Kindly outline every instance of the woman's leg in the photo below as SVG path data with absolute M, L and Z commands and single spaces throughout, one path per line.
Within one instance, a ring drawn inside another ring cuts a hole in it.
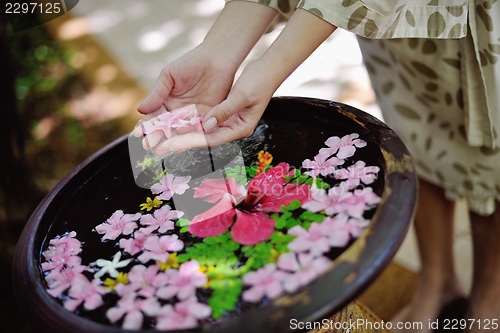
M 500 205 L 497 204 L 496 211 L 493 215 L 486 217 L 472 213 L 470 214 L 473 243 L 474 257 L 474 262 L 473 283 L 469 300 L 469 307 L 466 318 L 471 319 L 468 324 L 472 324 L 472 319 L 477 320 L 469 331 L 472 332 L 486 332 L 485 324 L 489 323 L 488 331 L 500 331 L 500 327 L 494 329 L 500 320 Z M 492 325 L 492 319 L 495 319 L 496 325 Z M 477 325 L 481 323 L 481 328 Z
M 422 267 L 420 274 L 421 282 L 407 315 L 399 320 L 410 322 L 419 322 L 423 324 L 424 332 L 429 331 L 428 326 L 429 320 L 435 321 L 444 305 L 463 295 L 463 291 L 455 274 L 453 259 L 453 237 L 454 203 L 445 198 L 444 192 L 441 188 L 419 179 L 419 190 L 418 205 L 414 221 Z

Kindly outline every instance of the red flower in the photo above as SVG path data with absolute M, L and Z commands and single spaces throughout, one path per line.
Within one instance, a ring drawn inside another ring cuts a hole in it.
M 289 171 L 289 163 L 280 163 L 275 167 L 262 174 L 258 175 L 248 183 L 248 190 L 246 194 L 244 187 L 237 184 L 233 178 L 213 179 L 204 180 L 199 187 L 195 189 L 194 198 L 203 198 L 206 202 L 218 203 L 205 212 L 194 217 L 189 226 L 189 232 L 196 236 L 204 238 L 221 234 L 231 227 L 231 234 L 234 240 L 243 245 L 252 245 L 269 238 L 275 229 L 275 221 L 268 216 L 267 212 L 279 212 L 281 205 L 288 205 L 293 200 L 299 200 L 302 204 L 310 199 L 310 189 L 308 185 L 289 184 L 284 176 L 294 174 L 294 170 Z

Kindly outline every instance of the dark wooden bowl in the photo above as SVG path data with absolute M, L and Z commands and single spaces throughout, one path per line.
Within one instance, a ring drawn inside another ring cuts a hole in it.
M 395 133 L 385 124 L 366 113 L 346 105 L 324 100 L 285 97 L 272 99 L 263 118 L 269 125 L 266 136 L 268 148 L 274 155 L 273 165 L 284 160 L 297 167 L 304 158 L 312 158 L 330 135 L 342 135 L 357 132 L 368 142 L 363 159 L 370 165 L 379 165 L 382 170 L 374 187 L 382 199 L 374 214 L 370 225 L 365 232 L 337 257 L 328 272 L 309 285 L 292 294 L 280 297 L 267 306 L 245 312 L 239 317 L 192 331 L 197 332 L 278 332 L 290 331 L 290 320 L 309 321 L 318 319 L 333 311 L 339 310 L 363 291 L 382 271 L 388 264 L 404 239 L 414 213 L 417 189 L 417 179 L 409 152 Z M 46 286 L 40 266 L 42 248 L 49 239 L 70 229 L 76 230 L 80 240 L 92 236 L 90 230 L 103 220 L 103 216 L 123 207 L 137 207 L 148 192 L 135 185 L 129 161 L 126 137 L 122 137 L 99 151 L 73 170 L 47 195 L 31 216 L 19 240 L 14 261 L 14 289 L 20 308 L 36 330 L 54 333 L 91 333 L 102 332 L 113 333 L 124 332 L 119 328 L 105 325 L 79 316 L 66 310 L 46 292 Z

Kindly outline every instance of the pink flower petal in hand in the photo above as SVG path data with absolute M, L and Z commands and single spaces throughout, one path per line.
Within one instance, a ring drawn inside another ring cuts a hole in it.
M 275 299 L 283 293 L 283 282 L 287 275 L 285 272 L 278 270 L 275 264 L 271 263 L 260 268 L 256 271 L 247 273 L 243 278 L 243 284 L 252 286 L 251 288 L 243 292 L 242 296 L 243 300 L 250 302 L 259 302 L 263 297 L 268 297 L 271 299 Z
M 104 240 L 108 239 L 113 240 L 117 238 L 120 234 L 127 235 L 132 233 L 138 226 L 136 222 L 141 217 L 141 213 L 131 214 L 124 214 L 123 210 L 118 210 L 113 213 L 111 217 L 106 220 L 107 221 L 97 226 L 96 226 L 95 230 L 100 234 L 105 234 L 102 238 Z
M 158 197 L 159 200 L 170 200 L 174 194 L 183 194 L 189 187 L 188 183 L 191 179 L 191 176 L 180 177 L 180 176 L 177 177 L 171 174 L 167 174 L 166 176 L 161 179 L 158 183 L 154 184 L 151 188 L 152 194 L 157 194 L 162 193 Z

